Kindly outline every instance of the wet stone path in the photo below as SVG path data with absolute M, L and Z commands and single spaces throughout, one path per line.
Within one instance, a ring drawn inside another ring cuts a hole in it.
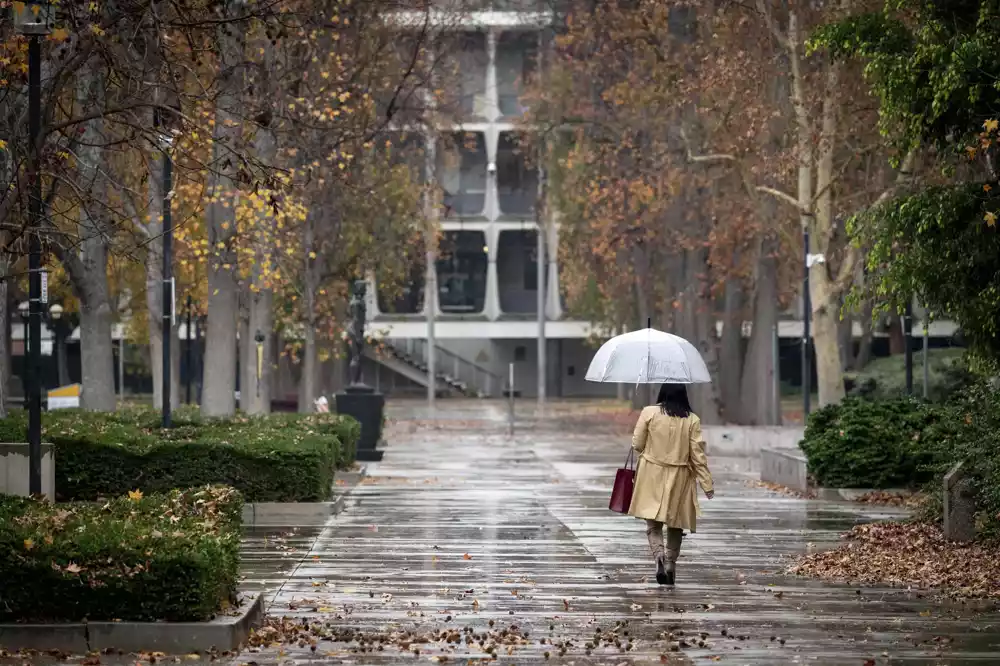
M 524 415 L 513 438 L 507 436 L 502 405 L 474 402 L 442 405 L 431 420 L 416 403 L 390 404 L 389 444 L 384 461 L 368 466 L 368 478 L 351 493 L 342 512 L 319 531 L 304 529 L 266 532 L 247 540 L 248 589 L 265 589 L 272 622 L 283 622 L 283 628 L 235 660 L 242 664 L 326 663 L 335 664 L 467 663 L 644 664 L 1000 664 L 1000 622 L 997 617 L 938 606 L 914 592 L 829 585 L 781 575 L 789 557 L 811 548 L 829 547 L 851 524 L 900 515 L 877 507 L 824 503 L 775 495 L 749 484 L 744 461 L 709 458 L 717 481 L 717 498 L 702 503 L 699 532 L 684 539 L 675 590 L 654 584 L 642 522 L 610 513 L 606 508 L 614 471 L 624 459 L 628 437 L 621 431 L 564 415 L 546 420 Z

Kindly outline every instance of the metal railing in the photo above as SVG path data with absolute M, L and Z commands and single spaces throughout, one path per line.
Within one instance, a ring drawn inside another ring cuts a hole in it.
M 465 386 L 471 392 L 484 397 L 492 397 L 495 391 L 502 387 L 502 380 L 499 375 L 480 365 L 464 358 L 435 344 L 436 367 L 435 371 L 439 376 L 443 375 Z M 401 348 L 411 357 L 419 360 L 426 364 L 427 358 L 427 341 L 422 339 L 407 339 L 403 345 L 396 345 Z

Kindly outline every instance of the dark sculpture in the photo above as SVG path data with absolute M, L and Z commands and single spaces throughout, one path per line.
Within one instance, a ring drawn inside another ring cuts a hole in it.
M 362 280 L 358 280 L 353 283 L 349 308 L 351 320 L 347 333 L 347 338 L 349 357 L 349 383 L 343 392 L 336 394 L 336 409 L 337 413 L 351 416 L 357 420 L 361 427 L 356 456 L 358 461 L 377 461 L 382 459 L 383 452 L 377 448 L 382 439 L 382 425 L 384 410 L 384 396 L 373 388 L 362 383 L 362 365 L 361 361 L 365 342 L 366 300 L 366 283 Z
M 351 319 L 351 323 L 348 333 L 350 385 L 362 385 L 362 366 L 361 362 L 364 346 L 364 333 L 366 318 L 366 307 L 365 298 L 367 286 L 365 280 L 357 280 L 353 283 L 352 296 L 349 304 Z

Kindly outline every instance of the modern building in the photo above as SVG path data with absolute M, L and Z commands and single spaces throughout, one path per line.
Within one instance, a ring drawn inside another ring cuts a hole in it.
M 587 343 L 591 325 L 564 317 L 556 252 L 549 252 L 542 284 L 539 280 L 539 227 L 546 228 L 548 248 L 558 247 L 558 230 L 556 224 L 539 224 L 535 209 L 539 188 L 538 170 L 530 166 L 518 146 L 519 121 L 524 113 L 523 84 L 535 72 L 541 32 L 553 19 L 545 4 L 498 0 L 464 7 L 460 19 L 454 23 L 455 68 L 452 121 L 438 128 L 434 136 L 415 139 L 434 143 L 428 149 L 443 196 L 440 239 L 436 264 L 437 296 L 434 318 L 436 368 L 442 375 L 442 391 L 460 385 L 469 393 L 497 396 L 503 391 L 511 363 L 515 369 L 515 391 L 523 395 L 537 394 L 539 291 L 545 308 L 547 394 L 555 396 L 615 395 L 615 388 L 583 381 L 594 348 Z M 414 270 L 412 283 L 402 298 L 390 299 L 376 287 L 369 301 L 369 333 L 385 340 L 391 353 L 378 356 L 383 367 L 374 372 L 382 390 L 425 387 L 429 326 L 422 266 Z

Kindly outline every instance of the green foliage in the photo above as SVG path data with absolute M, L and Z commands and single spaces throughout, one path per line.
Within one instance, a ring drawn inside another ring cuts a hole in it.
M 354 419 L 333 415 L 277 415 L 262 417 L 239 416 L 228 419 L 201 419 L 196 413 L 179 414 L 173 429 L 160 429 L 159 414 L 147 408 L 101 414 L 62 410 L 46 413 L 43 423 L 43 439 L 56 447 L 56 491 L 60 500 L 93 500 L 120 495 L 136 488 L 148 493 L 219 484 L 237 488 L 249 501 L 322 501 L 329 497 L 335 469 L 352 465 L 359 427 Z M 16 412 L 0 422 L 1 441 L 25 441 L 26 428 L 25 412 Z
M 978 528 L 985 537 L 996 538 L 1000 535 L 1000 391 L 994 384 L 983 382 L 972 386 L 949 404 L 948 418 L 937 423 L 927 432 L 927 439 L 933 442 L 940 452 L 938 465 L 931 489 L 938 495 L 942 476 L 955 462 L 965 461 L 965 472 L 971 480 L 976 499 Z
M 861 372 L 849 373 L 845 376 L 855 381 L 855 388 L 850 393 L 870 399 L 888 399 L 902 397 L 905 393 L 905 360 L 903 354 L 874 359 Z M 946 348 L 928 350 L 929 399 L 935 402 L 941 402 L 954 395 L 974 380 L 974 376 L 969 370 L 964 358 L 965 350 L 960 348 Z M 918 351 L 914 356 L 914 384 L 918 393 L 922 391 L 922 354 Z
M 925 2 L 921 0 L 891 0 L 885 3 L 883 11 L 853 16 L 822 28 L 814 34 L 810 45 L 813 49 L 825 47 L 841 57 L 858 57 L 865 63 L 864 74 L 880 101 L 881 129 L 907 149 L 923 141 L 946 147 L 963 146 L 1000 107 L 1000 79 L 996 76 L 1000 57 L 1000 4 L 997 0 L 948 2 Z
M 931 407 L 911 398 L 877 401 L 848 398 L 838 404 L 826 406 L 810 416 L 801 447 L 807 456 L 809 472 L 821 486 L 857 488 L 916 488 L 931 480 L 927 469 L 934 466 L 934 453 L 921 444 L 921 433 L 939 416 Z
M 992 382 L 976 382 L 959 392 L 944 404 L 928 403 L 906 398 L 872 401 L 850 398 L 840 404 L 826 407 L 811 415 L 801 447 L 807 455 L 810 474 L 823 486 L 888 488 L 893 487 L 923 488 L 932 499 L 927 508 L 939 516 L 942 477 L 956 462 L 963 461 L 974 490 L 977 506 L 977 522 L 981 534 L 989 539 L 1000 536 L 1000 391 Z
M 143 496 L 136 493 L 101 504 L 55 504 L 0 495 L 0 621 L 78 621 L 82 620 L 183 621 L 206 620 L 235 599 L 239 573 L 239 556 L 243 500 L 237 491 L 222 486 Z
M 996 188 L 985 188 L 981 182 L 956 186 L 929 188 L 911 196 L 888 202 L 862 213 L 849 222 L 849 231 L 857 243 L 869 249 L 866 266 L 867 274 L 861 297 L 872 299 L 879 310 L 901 310 L 907 297 L 912 294 L 936 315 L 948 317 L 958 324 L 973 354 L 984 359 L 1000 358 L 1000 237 L 997 227 L 984 220 L 985 215 L 1000 209 Z

